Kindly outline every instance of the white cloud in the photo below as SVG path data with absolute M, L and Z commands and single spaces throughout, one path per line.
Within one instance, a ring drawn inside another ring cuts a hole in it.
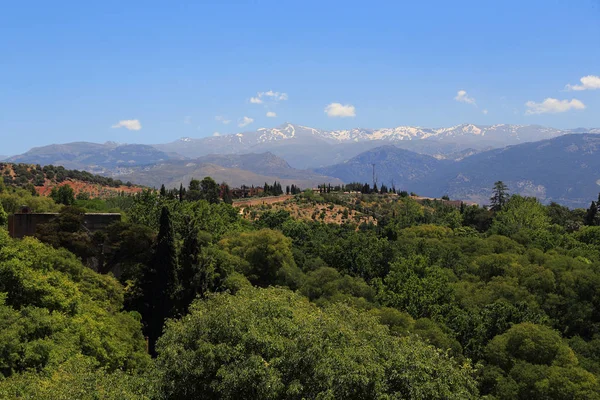
M 600 89 L 600 76 L 588 75 L 580 79 L 581 85 L 569 85 L 571 84 L 566 85 L 566 89 L 569 90 L 581 91 L 586 90 L 593 90 Z
M 576 99 L 568 100 L 560 100 L 552 98 L 546 98 L 543 102 L 537 103 L 533 101 L 529 101 L 524 104 L 527 108 L 526 115 L 542 114 L 549 113 L 559 113 L 566 112 L 570 110 L 581 110 L 585 109 L 585 105 L 580 101 Z
M 221 136 L 222 135 L 218 132 L 214 132 L 212 136 L 217 137 Z
M 215 116 L 215 120 L 223 123 L 224 124 L 228 124 L 232 121 L 227 119 L 223 116 Z
M 456 101 L 469 104 L 476 105 L 476 102 L 474 98 L 468 96 L 467 92 L 464 90 L 459 90 L 454 98 Z
M 273 92 L 275 91 L 270 90 L 268 91 L 263 93 L 259 93 L 259 97 L 262 95 L 272 98 L 277 101 L 284 101 L 288 99 L 288 95 L 285 93 Z
M 188 116 L 184 117 L 184 124 L 188 124 L 187 125 L 191 124 L 192 120 L 191 116 Z
M 489 114 L 488 113 L 488 111 L 489 110 L 486 109 L 482 110 L 482 113 L 485 115 Z
M 276 102 L 288 100 L 288 94 L 281 92 L 275 92 L 271 90 L 264 92 L 258 92 L 256 97 L 250 97 L 250 103 L 255 104 L 262 104 L 266 99 L 272 102 Z
M 142 126 L 139 120 L 135 119 L 136 120 L 122 120 L 120 121 L 116 124 L 111 127 L 112 128 L 125 128 L 129 130 L 133 130 L 136 131 L 141 130 Z
M 254 119 L 246 116 L 243 117 L 243 118 L 238 124 L 239 127 L 244 127 L 254 122 Z
M 330 117 L 356 117 L 356 111 L 354 106 L 349 104 L 343 105 L 340 103 L 331 103 L 325 107 L 324 112 Z
M 266 114 L 266 116 L 272 118 L 277 117 L 277 114 L 275 112 L 269 111 Z

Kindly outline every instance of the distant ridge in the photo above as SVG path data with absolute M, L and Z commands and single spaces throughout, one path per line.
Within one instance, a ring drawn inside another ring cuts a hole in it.
M 494 181 L 503 180 L 514 193 L 536 197 L 547 203 L 552 201 L 572 207 L 588 207 L 590 201 L 597 198 L 600 188 L 600 134 L 569 134 L 546 140 L 521 144 L 474 154 L 459 161 L 442 160 L 390 146 L 385 146 L 367 151 L 343 163 L 328 167 L 316 169 L 318 173 L 334 176 L 346 182 L 372 182 L 372 164 L 376 164 L 378 182 L 391 186 L 393 181 L 397 189 L 414 191 L 423 196 L 440 197 L 446 194 L 455 199 L 468 200 L 483 204 L 488 203 Z
M 191 160 L 171 160 L 152 165 L 137 167 L 125 167 L 118 170 L 113 176 L 122 180 L 127 180 L 149 186 L 159 187 L 162 183 L 167 187 L 177 187 L 181 184 L 187 185 L 192 178 L 202 178 L 207 175 L 219 182 L 227 182 L 230 186 L 253 185 L 263 186 L 265 182 L 272 183 L 276 180 L 281 182 L 283 186 L 294 184 L 302 188 L 310 188 L 320 184 L 327 183 L 337 184 L 343 182 L 337 178 L 326 176 L 310 171 L 292 168 L 287 162 L 271 153 L 267 152 L 258 154 L 253 153 L 240 155 L 210 155 Z
M 64 144 L 57 144 L 40 147 L 36 147 L 21 155 L 9 157 L 5 161 L 16 163 L 22 163 L 46 165 L 60 165 L 69 169 L 80 169 L 99 174 L 104 174 L 117 167 L 124 166 L 152 164 L 174 158 L 179 159 L 184 158 L 178 155 L 168 154 L 148 145 L 130 144 L 120 144 L 113 142 L 107 142 L 103 144 L 84 142 L 75 142 Z

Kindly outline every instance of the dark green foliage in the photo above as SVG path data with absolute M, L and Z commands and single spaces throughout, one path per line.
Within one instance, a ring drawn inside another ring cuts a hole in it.
M 154 348 L 156 341 L 161 334 L 164 322 L 172 311 L 173 303 L 173 296 L 176 284 L 177 257 L 173 227 L 169 210 L 163 206 L 160 219 L 160 225 L 153 256 L 143 272 L 140 285 L 142 292 L 141 302 L 139 309 L 146 324 L 145 331 L 149 339 L 150 353 L 155 354 Z
M 98 246 L 89 230 L 84 227 L 83 220 L 84 210 L 76 207 L 64 207 L 57 216 L 48 223 L 38 225 L 36 229 L 36 237 L 41 241 L 51 245 L 56 248 L 65 248 L 79 257 L 85 262 L 91 257 L 97 254 L 97 246 Z
M 599 201 L 598 203 L 593 201 L 592 202 L 586 213 L 585 217 L 584 222 L 585 225 L 592 226 L 599 225 L 600 223 L 600 219 L 598 215 L 598 211 L 600 207 L 600 195 L 599 197 Z
M 494 185 L 493 192 L 492 190 L 493 195 L 490 199 L 491 209 L 496 212 L 501 210 L 508 200 L 509 196 L 508 191 L 508 187 L 501 181 L 497 181 Z
M 200 232 L 192 220 L 188 218 L 186 225 L 187 229 L 185 233 L 182 247 L 180 253 L 180 265 L 177 271 L 177 280 L 178 286 L 175 294 L 176 302 L 175 306 L 178 313 L 183 314 L 187 311 L 188 306 L 197 295 L 204 296 L 208 289 L 207 274 L 204 265 L 200 265 L 199 259 L 202 248 L 199 236 Z M 191 284 L 197 279 L 197 284 Z
M 278 196 L 283 194 L 284 193 L 281 185 L 279 182 L 274 182 L 274 184 L 270 185 L 265 182 L 263 189 L 263 195 L 266 196 Z
M 8 220 L 8 216 L 4 209 L 2 205 L 2 203 L 0 203 L 0 226 L 5 226 Z
M 64 185 L 52 188 L 50 196 L 56 203 L 68 206 L 73 204 L 75 201 L 75 197 L 73 189 L 68 185 Z

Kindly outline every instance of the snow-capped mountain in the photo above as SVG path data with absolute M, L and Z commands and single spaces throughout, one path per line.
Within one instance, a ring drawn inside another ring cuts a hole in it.
M 579 128 L 570 130 L 562 130 L 534 125 L 484 125 L 464 124 L 450 127 L 432 128 L 409 126 L 375 129 L 324 130 L 288 123 L 276 127 L 197 139 L 186 137 L 170 143 L 154 145 L 127 145 L 111 142 L 103 144 L 91 143 L 72 143 L 35 148 L 20 156 L 11 157 L 8 161 L 64 165 L 70 168 L 89 169 L 100 172 L 99 168 L 108 168 L 115 166 L 145 165 L 164 160 L 188 158 L 194 159 L 211 154 L 227 155 L 270 152 L 284 159 L 294 168 L 307 169 L 322 167 L 343 162 L 365 151 L 385 145 L 391 145 L 418 153 L 432 156 L 438 159 L 458 160 L 486 150 L 553 138 L 568 133 L 600 133 L 600 129 Z
M 327 165 L 350 158 L 363 151 L 386 144 L 393 144 L 399 147 L 440 158 L 446 158 L 453 154 L 457 154 L 469 149 L 476 152 L 481 150 L 553 138 L 572 131 L 544 127 L 535 125 L 510 125 L 506 124 L 488 125 L 461 124 L 456 126 L 439 128 L 429 128 L 413 126 L 400 126 L 393 128 L 370 129 L 358 128 L 347 130 L 324 130 L 288 123 L 272 128 L 260 128 L 254 131 L 198 139 L 184 138 L 174 142 L 155 146 L 158 150 L 176 153 L 189 157 L 197 157 L 209 154 L 229 154 L 270 151 L 286 160 L 296 168 L 309 168 Z
M 501 124 L 488 126 L 469 124 L 465 124 L 444 128 L 430 128 L 407 126 L 401 126 L 393 128 L 370 129 L 358 128 L 347 130 L 321 130 L 304 126 L 288 123 L 272 128 L 260 128 L 255 131 L 199 139 L 183 138 L 171 144 L 183 142 L 187 144 L 196 142 L 237 144 L 244 145 L 255 145 L 293 139 L 297 140 L 309 138 L 322 140 L 332 143 L 345 143 L 377 140 L 394 141 L 417 140 L 450 140 L 473 139 L 481 142 L 490 141 L 500 141 L 506 144 L 547 139 L 572 132 L 568 130 L 562 130 L 534 125 L 515 125 Z M 594 130 L 586 130 L 590 132 Z

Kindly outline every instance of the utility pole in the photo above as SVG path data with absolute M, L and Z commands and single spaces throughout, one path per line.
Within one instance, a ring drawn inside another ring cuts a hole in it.
M 376 186 L 377 182 L 376 178 L 375 169 L 376 164 L 374 163 L 370 164 L 372 165 L 373 177 L 373 190 Z

